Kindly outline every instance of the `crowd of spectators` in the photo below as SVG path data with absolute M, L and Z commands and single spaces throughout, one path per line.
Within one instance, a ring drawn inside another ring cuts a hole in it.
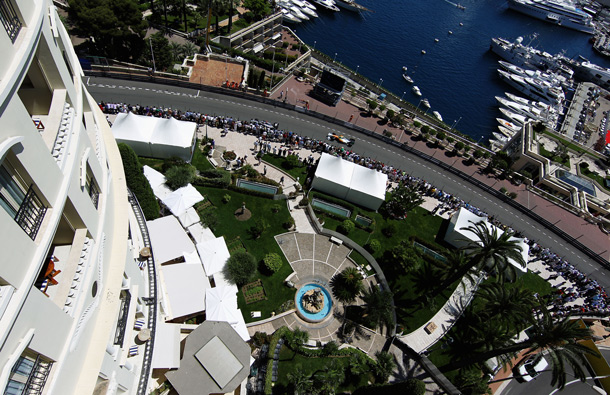
M 175 110 L 170 108 L 154 107 L 116 103 L 107 103 L 101 102 L 100 107 L 103 112 L 111 114 L 130 111 L 139 115 L 169 118 L 171 117 L 223 129 L 224 134 L 233 131 L 253 135 L 258 137 L 254 144 L 254 152 L 261 151 L 283 156 L 295 154 L 302 148 L 316 152 L 324 152 L 384 173 L 388 175 L 388 189 L 402 184 L 416 187 L 422 194 L 436 198 L 440 202 L 433 212 L 455 212 L 463 207 L 477 215 L 488 219 L 493 225 L 505 231 L 515 231 L 480 209 L 458 197 L 442 191 L 424 180 L 376 159 L 360 155 L 349 148 L 334 145 L 325 140 L 314 139 L 281 129 L 278 124 L 256 119 L 248 120 L 241 120 L 231 117 L 205 114 L 198 112 Z M 556 287 L 554 295 L 549 299 L 550 310 L 557 316 L 576 314 L 581 315 L 610 315 L 610 300 L 604 289 L 594 280 L 588 278 L 571 264 L 534 241 L 525 239 L 530 246 L 530 255 L 542 261 L 553 274 L 551 278 L 561 277 L 567 281 Z M 313 155 L 299 159 L 307 165 L 313 165 Z M 579 299 L 585 300 L 582 305 L 566 307 L 566 303 L 573 302 Z M 270 143 L 280 143 L 279 147 Z M 247 162 L 247 156 L 242 162 Z

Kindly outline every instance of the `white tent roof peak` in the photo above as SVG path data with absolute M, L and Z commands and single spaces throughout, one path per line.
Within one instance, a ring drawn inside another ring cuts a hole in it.
M 175 216 L 180 216 L 184 214 L 188 208 L 192 207 L 197 203 L 204 200 L 203 196 L 197 190 L 197 189 L 190 184 L 186 186 L 178 189 L 173 192 L 162 199 L 163 204 L 165 204 Z
M 207 276 L 211 276 L 220 271 L 222 271 L 227 260 L 230 256 L 224 237 L 219 237 L 197 244 L 197 249 L 203 264 L 203 266 Z

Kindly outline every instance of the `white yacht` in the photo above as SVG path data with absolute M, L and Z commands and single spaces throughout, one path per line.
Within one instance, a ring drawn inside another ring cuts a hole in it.
M 443 119 L 441 115 L 438 111 L 433 111 L 433 115 L 440 121 L 443 122 Z
M 427 98 L 424 98 L 422 101 L 422 105 L 427 108 L 430 108 L 430 104 Z
M 502 126 L 510 130 L 515 133 L 521 130 L 521 127 L 518 125 L 514 123 L 501 118 L 496 118 L 496 119 L 500 126 Z
M 314 3 L 322 7 L 327 10 L 337 12 L 341 10 L 337 7 L 337 6 L 334 0 L 312 0 Z
M 303 21 L 309 20 L 310 18 L 298 7 L 294 5 L 292 5 L 289 7 L 288 8 L 292 14 L 298 18 Z
M 590 34 L 595 34 L 595 26 L 592 20 L 592 16 L 577 7 L 569 0 L 508 0 L 508 7 L 514 10 L 541 20 L 543 20 L 560 26 L 569 28 Z
M 508 138 L 512 138 L 516 133 L 516 131 L 510 129 L 504 126 L 500 125 L 499 124 L 498 129 L 500 132 L 501 133 Z
M 498 70 L 501 79 L 502 79 L 514 88 L 530 98 L 552 104 L 553 105 L 562 104 L 565 99 L 565 94 L 560 86 L 551 84 L 547 81 L 543 81 L 534 78 L 521 76 L 501 70 Z
M 299 18 L 294 15 L 288 10 L 285 8 L 281 8 L 281 12 L 283 13 L 283 17 L 284 21 L 291 23 L 300 23 L 301 21 Z
M 415 95 L 419 96 L 423 95 L 422 94 L 420 90 L 417 86 L 413 86 L 412 90 Z
M 530 118 L 524 115 L 518 114 L 510 111 L 510 110 L 503 108 L 499 108 L 500 112 L 515 124 L 519 126 L 523 126 Z
M 491 51 L 495 53 L 503 59 L 515 65 L 525 69 L 549 68 L 554 68 L 557 64 L 558 58 L 548 53 L 523 44 L 523 37 L 518 37 L 515 41 L 511 42 L 503 38 L 492 38 L 490 47 Z M 530 43 L 538 37 L 535 33 L 531 38 Z
M 504 143 L 508 143 L 509 139 L 508 136 L 503 135 L 503 134 L 496 132 L 492 132 L 492 134 L 495 138 L 498 141 Z
M 317 18 L 318 14 L 316 13 L 315 9 L 312 9 L 307 6 L 306 5 L 304 1 L 298 0 L 291 0 L 292 4 L 297 7 L 305 14 L 312 17 Z
M 413 79 L 406 73 L 403 73 L 402 75 L 404 80 L 409 83 L 413 83 Z

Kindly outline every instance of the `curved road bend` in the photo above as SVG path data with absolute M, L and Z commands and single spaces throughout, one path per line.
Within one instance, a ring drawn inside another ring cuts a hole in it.
M 337 131 L 358 138 L 354 148 L 359 154 L 379 159 L 383 158 L 384 162 L 406 171 L 425 180 L 451 194 L 458 196 L 494 216 L 502 222 L 510 225 L 515 229 L 561 256 L 565 257 L 582 272 L 595 279 L 606 289 L 610 289 L 610 276 L 605 269 L 572 247 L 548 229 L 517 212 L 512 211 L 511 207 L 486 192 L 479 190 L 454 175 L 442 172 L 440 168 L 430 163 L 371 137 L 358 134 L 351 130 L 337 125 L 325 122 L 308 115 L 244 99 L 177 87 L 130 81 L 101 78 L 87 77 L 88 90 L 98 102 L 139 104 L 147 106 L 160 106 L 244 119 L 256 118 L 279 123 L 281 128 L 318 139 L 324 139 L 329 131 Z

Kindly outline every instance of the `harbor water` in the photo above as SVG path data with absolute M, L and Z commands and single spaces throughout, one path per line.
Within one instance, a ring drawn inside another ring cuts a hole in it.
M 412 93 L 411 87 L 416 84 L 422 92 L 422 98 L 427 98 L 431 105 L 429 112 L 438 111 L 449 126 L 457 122 L 456 129 L 478 141 L 485 142 L 497 128 L 496 118 L 501 116 L 494 96 L 509 92 L 518 93 L 499 79 L 497 71 L 499 58 L 489 50 L 491 37 L 501 37 L 511 40 L 523 35 L 525 45 L 534 32 L 539 35 L 530 45 L 553 54 L 562 52 L 568 57 L 575 58 L 580 55 L 604 67 L 610 67 L 610 62 L 595 53 L 589 40 L 590 35 L 550 24 L 508 9 L 506 1 L 496 0 L 465 0 L 460 2 L 466 9 L 459 9 L 456 3 L 446 0 L 431 0 L 423 1 L 357 0 L 375 12 L 361 14 L 344 10 L 336 13 L 320 11 L 319 18 L 292 26 L 298 36 L 308 44 L 318 49 L 385 88 L 416 105 L 420 99 Z M 403 66 L 407 66 L 409 75 L 413 78 L 415 84 L 408 84 L 401 76 Z

